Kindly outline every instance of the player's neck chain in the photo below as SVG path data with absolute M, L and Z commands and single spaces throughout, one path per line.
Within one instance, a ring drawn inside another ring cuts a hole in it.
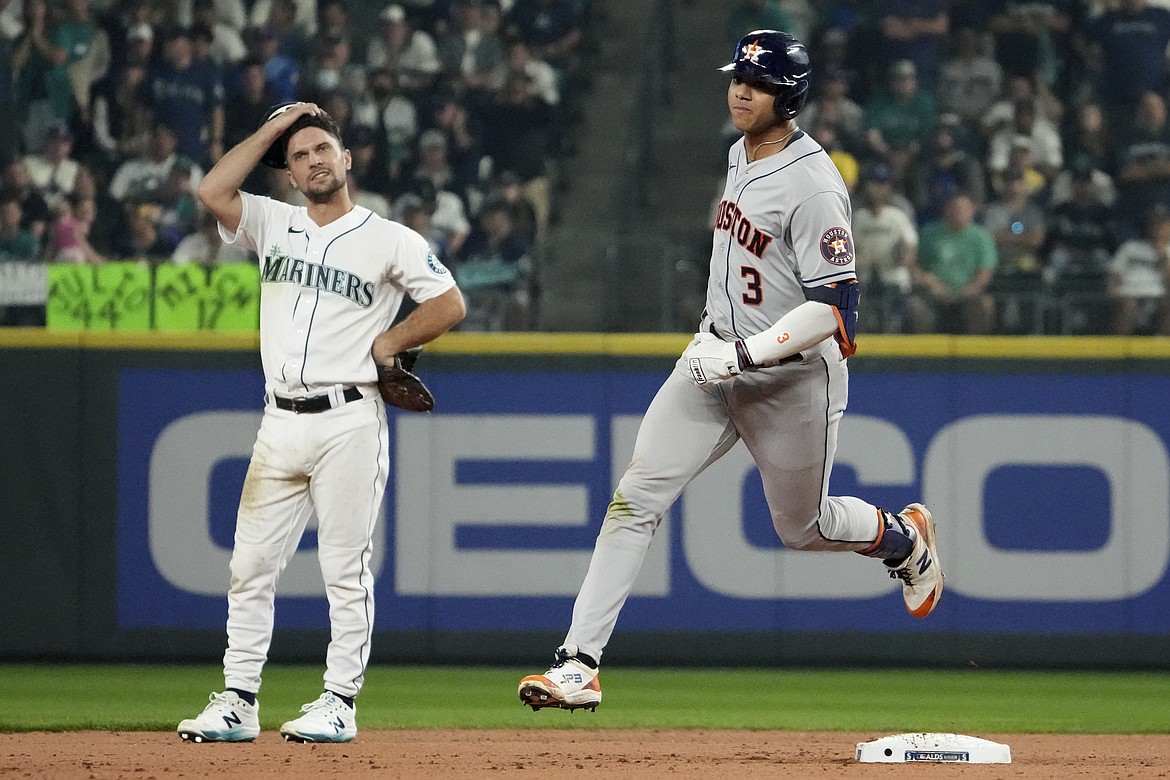
M 795 126 L 789 133 L 779 139 L 762 142 L 756 146 L 754 150 L 750 150 L 748 157 L 750 163 L 756 161 L 759 149 L 764 146 L 782 143 L 792 136 L 799 128 Z M 745 148 L 746 146 L 746 139 L 745 141 Z

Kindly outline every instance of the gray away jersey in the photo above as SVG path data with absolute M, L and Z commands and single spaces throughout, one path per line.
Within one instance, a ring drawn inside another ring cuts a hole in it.
M 726 187 L 716 215 L 705 311 L 699 330 L 713 329 L 724 339 L 744 338 L 766 330 L 784 315 L 806 301 L 803 287 L 817 287 L 856 278 L 855 253 L 851 227 L 851 207 L 847 190 L 831 158 L 816 141 L 799 129 L 794 139 L 782 152 L 748 164 L 742 138 L 730 148 Z

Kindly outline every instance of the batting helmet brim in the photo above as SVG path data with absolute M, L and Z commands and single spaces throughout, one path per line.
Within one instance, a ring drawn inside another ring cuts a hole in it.
M 286 151 L 287 139 L 283 135 L 272 143 L 261 159 L 262 164 L 275 169 L 287 169 Z M 288 102 L 271 108 L 260 126 L 301 103 L 299 102 Z

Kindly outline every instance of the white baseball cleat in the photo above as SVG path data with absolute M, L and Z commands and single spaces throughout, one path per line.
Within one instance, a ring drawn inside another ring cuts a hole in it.
M 916 531 L 916 538 L 912 551 L 905 561 L 895 567 L 890 567 L 890 577 L 902 580 L 904 599 L 908 612 L 919 619 L 929 615 L 937 605 L 943 590 L 944 576 L 936 545 L 935 527 L 931 512 L 922 504 L 912 503 L 899 513 L 902 518 L 913 525 Z
M 308 743 L 328 743 L 351 742 L 356 736 L 356 707 L 352 708 L 332 692 L 326 691 L 316 700 L 302 706 L 303 715 L 282 725 L 280 731 L 286 741 Z
M 258 717 L 259 704 L 249 704 L 232 691 L 210 694 L 209 703 L 200 715 L 194 718 L 184 720 L 177 726 L 177 731 L 182 740 L 196 743 L 211 742 L 253 742 L 260 732 Z
M 545 707 L 556 707 L 572 711 L 581 708 L 594 711 L 601 701 L 602 695 L 599 685 L 599 670 L 577 658 L 578 647 L 571 645 L 558 648 L 555 654 L 556 660 L 551 668 L 542 675 L 528 675 L 520 681 L 518 692 L 521 702 L 531 707 L 535 711 Z

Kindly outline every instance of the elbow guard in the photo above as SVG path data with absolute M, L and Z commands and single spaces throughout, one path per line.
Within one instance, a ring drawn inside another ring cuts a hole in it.
M 840 347 L 843 359 L 849 357 L 856 351 L 855 334 L 858 308 L 860 297 L 860 286 L 857 280 L 849 280 L 828 285 L 804 289 L 806 300 L 824 303 L 833 307 L 838 321 L 838 331 L 834 336 Z

